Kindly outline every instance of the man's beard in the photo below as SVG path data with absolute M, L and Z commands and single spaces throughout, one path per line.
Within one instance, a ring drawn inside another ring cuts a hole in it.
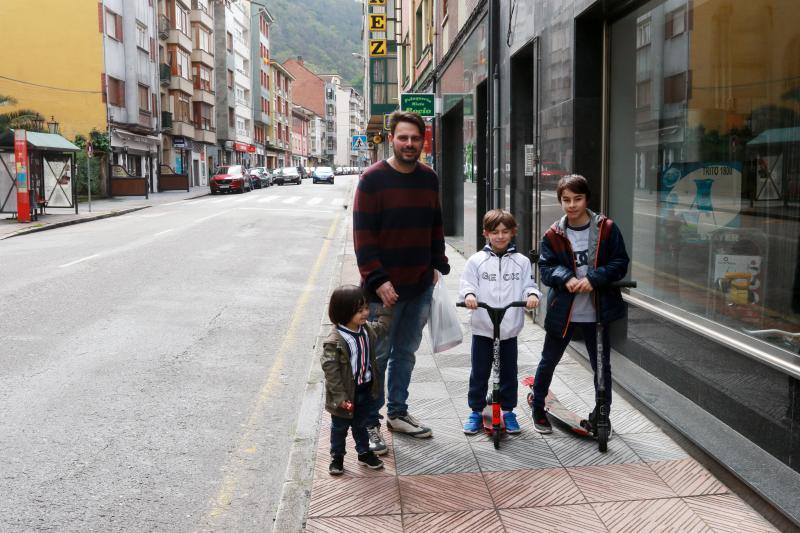
M 409 155 L 399 150 L 393 146 L 393 151 L 395 158 L 405 163 L 415 163 L 419 158 L 421 151 L 417 152 L 416 150 L 413 155 Z

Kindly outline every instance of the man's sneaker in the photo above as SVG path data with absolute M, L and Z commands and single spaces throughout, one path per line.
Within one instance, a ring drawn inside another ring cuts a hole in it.
M 373 427 L 367 427 L 367 430 L 369 438 L 369 450 L 377 455 L 383 455 L 387 453 L 388 449 L 381 435 L 380 426 L 375 426 Z
M 344 456 L 332 456 L 332 460 L 329 467 L 329 474 L 332 475 L 337 476 L 342 474 L 344 470 L 343 464 Z
M 379 459 L 375 453 L 370 451 L 363 454 L 358 454 L 358 463 L 371 469 L 383 469 L 384 463 Z
M 404 433 L 416 438 L 426 438 L 432 435 L 431 429 L 421 425 L 414 417 L 407 413 L 404 416 L 388 417 L 387 426 L 391 431 Z
M 534 408 L 532 418 L 533 416 L 534 429 L 538 432 L 542 434 L 548 434 L 552 433 L 552 427 L 544 409 L 538 408 Z
M 521 429 L 517 420 L 516 416 L 514 412 L 511 411 L 503 413 L 503 418 L 505 426 L 505 429 L 508 434 L 517 434 L 521 432 Z
M 463 426 L 464 433 L 470 435 L 478 433 L 482 425 L 482 416 L 481 412 L 476 411 L 472 411 Z

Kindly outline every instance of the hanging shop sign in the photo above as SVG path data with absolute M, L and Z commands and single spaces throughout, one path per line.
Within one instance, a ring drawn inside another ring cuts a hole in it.
M 368 26 L 370 32 L 385 32 L 387 28 L 386 15 L 382 13 L 370 13 L 368 16 Z
M 435 113 L 434 110 L 434 93 L 401 93 L 400 108 L 403 111 L 415 112 L 424 117 L 433 117 Z
M 248 150 L 248 145 L 247 143 L 235 142 L 234 145 L 234 150 L 240 152 L 247 152 Z
M 369 57 L 385 57 L 387 54 L 387 39 L 369 39 Z

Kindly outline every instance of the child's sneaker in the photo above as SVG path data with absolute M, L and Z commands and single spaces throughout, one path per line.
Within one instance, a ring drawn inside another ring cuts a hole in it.
M 329 467 L 329 474 L 335 476 L 341 475 L 344 471 L 343 462 L 344 459 L 343 456 L 337 456 L 332 456 L 332 460 Z
M 380 426 L 376 426 L 372 427 L 367 427 L 367 430 L 369 438 L 369 450 L 377 455 L 383 455 L 387 453 L 388 449 L 382 437 Z
M 544 409 L 540 408 L 534 408 L 532 418 L 533 416 L 534 429 L 538 432 L 542 434 L 552 434 L 552 427 Z
M 521 433 L 521 429 L 517 420 L 515 413 L 511 411 L 503 412 L 503 418 L 505 426 L 505 429 L 508 434 L 517 434 Z
M 472 435 L 478 433 L 482 425 L 482 414 L 477 411 L 472 411 L 463 426 L 463 430 L 465 434 Z
M 392 431 L 403 433 L 416 438 L 426 438 L 432 435 L 431 429 L 424 426 L 412 416 L 407 413 L 404 416 L 388 417 L 387 422 L 387 427 Z
M 358 454 L 358 463 L 371 469 L 383 469 L 384 463 L 378 458 L 376 454 L 371 451 L 368 452 L 363 454 Z

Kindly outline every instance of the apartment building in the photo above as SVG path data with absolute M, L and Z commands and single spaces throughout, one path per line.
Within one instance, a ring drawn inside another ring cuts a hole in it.
M 178 174 L 187 174 L 194 185 L 207 185 L 209 174 L 215 166 L 216 154 L 214 63 L 214 12 L 210 0 L 165 0 L 159 0 L 159 55 L 162 59 L 160 70 L 161 89 L 162 147 L 162 164 Z
M 324 119 L 315 113 L 309 110 L 311 114 L 309 121 L 309 157 L 309 166 L 320 166 L 323 160 L 323 150 L 322 150 L 325 128 Z
M 319 140 L 319 155 L 321 164 L 333 165 L 337 144 L 335 127 L 336 121 L 336 88 L 334 84 L 318 75 L 306 67 L 302 57 L 285 60 L 283 66 L 296 78 L 296 89 L 294 93 L 294 102 L 315 113 L 321 119 L 312 123 L 313 139 Z
M 156 45 L 158 25 L 155 6 L 147 0 L 105 0 L 100 7 L 103 21 L 103 42 L 105 50 L 103 81 L 103 88 L 107 109 L 111 148 L 110 162 L 112 166 L 112 174 L 123 171 L 130 175 L 148 177 L 151 191 L 157 190 L 158 163 L 161 138 L 157 113 L 159 106 L 159 71 Z
M 309 161 L 310 149 L 309 151 L 310 139 L 310 123 L 314 116 L 313 112 L 298 105 L 292 105 L 292 112 L 291 142 L 292 148 L 292 164 L 296 166 L 301 166 L 305 167 L 310 165 Z
M 337 89 L 336 110 L 337 154 L 335 159 L 336 165 L 347 166 L 357 166 L 364 162 L 366 155 L 366 147 L 361 151 L 353 149 L 352 142 L 353 135 L 361 135 L 366 134 L 363 113 L 363 97 L 352 87 L 339 85 Z
M 215 112 L 217 133 L 218 159 L 220 164 L 243 164 L 249 166 L 255 161 L 256 148 L 254 144 L 251 53 L 250 28 L 250 2 L 214 2 L 214 34 L 216 106 Z
M 252 80 L 253 115 L 255 154 L 254 166 L 266 166 L 273 169 L 277 160 L 277 154 L 273 147 L 274 129 L 272 119 L 272 112 L 271 83 L 272 71 L 270 63 L 270 26 L 275 20 L 265 5 L 260 2 L 251 1 L 251 30 Z
M 277 166 L 290 166 L 292 162 L 292 146 L 291 142 L 293 91 L 295 77 L 279 63 L 272 63 L 273 81 L 272 88 L 274 111 L 273 120 L 275 136 L 275 149 L 277 153 Z

